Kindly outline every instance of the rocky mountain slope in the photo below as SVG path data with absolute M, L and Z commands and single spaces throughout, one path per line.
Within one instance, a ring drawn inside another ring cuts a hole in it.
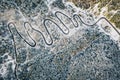
M 90 4 L 91 6 L 94 2 L 94 0 L 90 1 L 90 3 L 85 4 L 88 7 L 84 7 L 83 1 L 81 8 L 80 6 L 76 7 L 75 5 L 79 4 L 79 2 L 75 1 L 72 2 L 64 0 L 11 0 L 13 1 L 5 0 L 1 0 L 0 5 L 0 80 L 119 80 L 120 78 L 120 34 L 118 29 L 116 29 L 114 24 L 102 14 L 100 16 L 96 16 L 89 7 Z

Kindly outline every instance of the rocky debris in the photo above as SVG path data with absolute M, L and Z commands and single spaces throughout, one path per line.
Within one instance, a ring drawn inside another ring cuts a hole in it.
M 61 9 L 65 9 L 65 5 L 64 5 L 62 0 L 55 0 L 52 5 L 55 7 L 59 7 Z

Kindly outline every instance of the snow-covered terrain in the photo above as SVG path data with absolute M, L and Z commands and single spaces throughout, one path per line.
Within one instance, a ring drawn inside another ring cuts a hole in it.
M 93 13 L 97 6 L 97 5 L 91 10 L 84 10 L 75 6 L 72 2 L 68 2 L 60 0 L 40 0 L 36 1 L 32 0 L 27 0 L 19 2 L 3 0 L 0 4 L 1 8 L 0 13 L 0 80 L 94 80 L 119 80 L 120 78 L 120 31 L 116 28 L 114 24 L 109 21 L 102 13 L 107 10 L 104 8 L 101 12 L 101 14 L 96 17 Z

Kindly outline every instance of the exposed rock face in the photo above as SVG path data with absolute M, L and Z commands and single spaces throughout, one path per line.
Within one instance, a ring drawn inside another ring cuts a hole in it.
M 115 24 L 117 28 L 120 28 L 120 0 L 68 0 L 66 1 L 72 2 L 77 6 L 84 9 L 89 9 L 90 10 L 94 8 L 95 10 L 96 12 L 94 14 L 96 14 L 98 16 L 96 13 L 97 12 L 99 14 L 101 13 L 103 9 L 101 8 L 106 8 L 105 13 L 104 11 L 104 16 L 106 16 L 109 20 Z M 98 4 L 98 6 L 96 10 L 95 5 Z M 98 8 L 98 12 L 97 10 Z M 114 17 L 111 17 L 112 16 Z
M 0 80 L 120 80 L 120 49 L 119 45 L 120 43 L 118 40 L 114 40 L 114 38 L 106 28 L 105 26 L 109 26 L 113 30 L 117 36 L 115 37 L 119 37 L 119 34 L 112 27 L 107 20 L 101 20 L 94 24 L 98 20 L 92 14 L 74 6 L 73 4 L 60 0 L 50 1 L 52 0 L 24 0 L 22 1 L 18 0 L 12 1 L 2 0 L 0 4 L 0 42 Z

